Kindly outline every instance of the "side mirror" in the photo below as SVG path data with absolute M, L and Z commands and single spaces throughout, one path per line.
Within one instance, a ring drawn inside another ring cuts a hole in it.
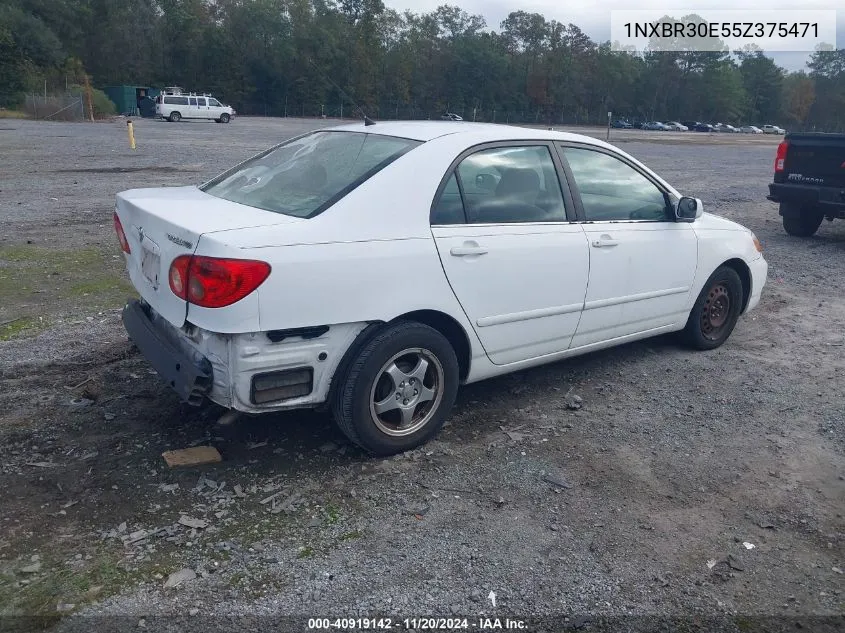
M 688 197 L 682 197 L 677 203 L 675 211 L 676 220 L 680 222 L 693 222 L 696 218 L 700 217 L 703 211 L 701 202 L 699 199 Z

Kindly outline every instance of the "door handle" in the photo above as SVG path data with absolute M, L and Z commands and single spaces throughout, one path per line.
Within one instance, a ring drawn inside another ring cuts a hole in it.
M 479 246 L 463 246 L 461 247 L 452 247 L 450 250 L 450 255 L 459 257 L 463 256 L 482 255 L 487 253 L 489 251 L 487 249 Z
M 612 247 L 618 245 L 618 241 L 610 238 L 609 236 L 602 236 L 601 238 L 592 242 L 592 246 L 596 248 Z

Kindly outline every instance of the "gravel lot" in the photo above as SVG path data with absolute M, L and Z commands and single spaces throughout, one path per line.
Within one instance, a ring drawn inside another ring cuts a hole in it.
M 241 118 L 229 125 L 136 121 L 137 151 L 129 150 L 124 122 L 72 124 L 0 120 L 0 567 L 0 615 L 43 616 L 36 624 L 64 630 L 224 630 L 224 616 L 239 617 L 242 630 L 306 628 L 278 616 L 468 617 L 471 631 L 480 616 L 532 619 L 527 630 L 651 630 L 677 617 L 676 630 L 842 630 L 845 544 L 845 222 L 826 223 L 812 240 L 786 237 L 775 206 L 765 200 L 777 138 L 614 131 L 614 141 L 714 212 L 746 224 L 761 238 L 771 268 L 760 308 L 741 319 L 728 344 L 710 353 L 690 352 L 665 336 L 463 388 L 449 423 L 434 443 L 390 460 L 371 460 L 346 443 L 327 417 L 310 413 L 275 415 L 218 427 L 218 408 L 183 408 L 128 344 L 118 317 L 123 298 L 131 291 L 123 276 L 111 219 L 115 192 L 132 187 L 196 184 L 279 140 L 327 122 Z M 218 447 L 224 462 L 199 468 L 167 469 L 160 453 L 200 443 Z M 0 618 L 4 626 L 30 631 L 35 620 Z

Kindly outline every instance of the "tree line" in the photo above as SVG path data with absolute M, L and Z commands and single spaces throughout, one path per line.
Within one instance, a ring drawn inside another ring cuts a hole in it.
M 608 110 L 616 117 L 640 120 L 695 120 L 741 124 L 776 123 L 791 129 L 845 130 L 845 49 L 814 52 L 808 71 L 786 72 L 759 51 L 728 52 L 656 51 L 639 54 L 612 51 L 609 42 L 595 42 L 577 26 L 547 19 L 538 13 L 514 11 L 495 29 L 488 28 L 484 18 L 447 4 L 429 13 L 401 12 L 385 7 L 382 0 L 4 0 L 0 13 L 0 106 L 14 107 L 27 92 L 41 92 L 46 81 L 53 91 L 63 89 L 70 68 L 84 68 L 96 87 L 115 84 L 171 86 L 215 94 L 243 114 L 348 116 L 363 110 L 373 118 L 430 118 L 449 110 L 470 119 L 538 123 L 605 123 Z

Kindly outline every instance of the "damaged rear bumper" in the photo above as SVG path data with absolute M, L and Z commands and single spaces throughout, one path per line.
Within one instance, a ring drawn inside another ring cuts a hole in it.
M 178 339 L 168 337 L 163 329 L 156 326 L 147 307 L 141 301 L 133 300 L 125 305 L 122 315 L 124 326 L 131 340 L 157 372 L 178 395 L 183 401 L 193 405 L 199 405 L 210 391 L 213 383 L 213 371 L 211 363 L 205 357 L 198 357 L 195 351 L 185 345 L 181 345 Z

